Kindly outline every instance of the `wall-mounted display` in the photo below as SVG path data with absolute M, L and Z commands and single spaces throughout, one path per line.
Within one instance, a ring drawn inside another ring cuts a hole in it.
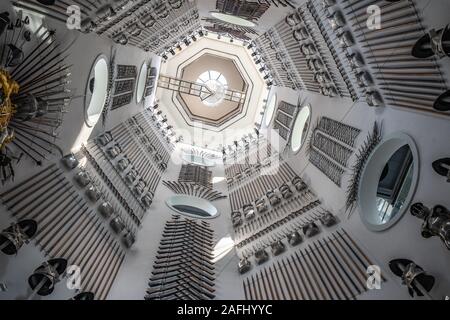
M 356 128 L 335 120 L 325 117 L 321 117 L 312 132 L 308 147 L 309 161 L 339 187 L 341 186 L 341 180 L 342 176 L 346 170 L 348 161 L 354 150 L 354 145 L 357 138 L 360 133 L 360 129 Z

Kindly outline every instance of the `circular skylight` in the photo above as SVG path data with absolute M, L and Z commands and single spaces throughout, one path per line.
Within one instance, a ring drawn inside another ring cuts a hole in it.
M 306 137 L 309 125 L 309 121 L 311 113 L 310 106 L 306 104 L 300 111 L 297 115 L 293 128 L 291 138 L 291 148 L 293 152 L 299 151 Z
M 200 96 L 201 100 L 202 100 L 203 104 L 209 107 L 215 107 L 223 101 L 228 85 L 226 78 L 219 72 L 213 70 L 209 70 L 201 74 L 197 80 L 197 83 L 205 85 L 212 93 L 202 92 Z
M 86 121 L 89 126 L 94 126 L 98 120 L 100 116 L 106 100 L 107 96 L 109 77 L 108 62 L 107 64 L 106 56 L 100 55 L 95 61 L 92 67 L 90 72 L 86 89 L 85 102 L 85 107 L 87 104 L 86 113 Z
M 269 101 L 266 108 L 265 125 L 268 126 L 269 126 L 270 123 L 274 114 L 277 99 L 276 94 L 273 94 Z
M 136 93 L 136 99 L 137 103 L 140 103 L 142 100 L 144 96 L 144 94 L 147 78 L 147 73 L 148 69 L 147 64 L 148 63 L 144 62 L 141 67 L 141 68 L 137 84 Z
M 246 19 L 236 16 L 228 14 L 226 14 L 218 12 L 210 12 L 213 17 L 222 21 L 236 25 L 248 27 L 255 27 L 256 25 L 255 23 Z

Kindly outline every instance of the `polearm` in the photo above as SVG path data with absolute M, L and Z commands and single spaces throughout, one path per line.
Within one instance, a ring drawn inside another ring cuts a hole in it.
M 115 258 L 114 264 L 113 266 L 108 273 L 107 278 L 107 280 L 103 286 L 101 290 L 99 295 L 100 299 L 105 299 L 113 283 L 114 279 L 115 279 L 120 268 L 123 262 L 125 257 L 125 254 L 122 250 L 119 255 Z
M 177 260 L 171 259 L 173 260 L 163 261 L 165 262 L 159 261 L 160 262 L 154 264 L 153 266 L 154 270 L 153 270 L 152 274 L 158 274 L 157 268 L 158 269 L 164 269 L 164 271 L 160 271 L 159 274 L 162 273 L 166 273 L 166 271 L 165 270 L 169 269 L 171 267 L 175 267 L 181 263 L 183 262 L 188 265 L 191 265 L 196 267 L 203 272 L 210 274 L 211 276 L 215 276 L 214 268 L 208 267 L 203 264 L 203 261 L 198 262 L 197 259 L 196 259 L 191 256 L 186 255 L 188 254 L 181 254 L 174 256 Z
M 155 269 L 152 272 L 152 277 L 166 277 L 167 274 L 170 274 L 188 270 L 193 272 L 199 276 L 206 279 L 212 284 L 215 280 L 215 274 L 210 272 L 209 270 L 198 268 L 198 265 L 187 260 L 184 258 L 174 265 L 172 264 L 163 270 Z
M 188 244 L 192 246 L 193 245 L 195 245 L 202 249 L 206 251 L 207 250 L 212 251 L 213 249 L 212 244 L 204 242 L 206 241 L 206 240 L 197 235 L 194 234 L 196 233 L 190 233 L 174 237 L 172 236 L 163 236 L 166 237 L 173 237 L 170 239 L 162 239 L 160 243 L 160 248 L 162 249 L 166 249 L 172 247 L 178 247 L 182 245 Z M 195 238 L 192 237 L 197 237 Z
M 24 134 L 28 134 L 29 135 L 33 138 L 41 141 L 46 143 L 58 151 L 58 152 L 61 157 L 64 156 L 62 149 L 56 144 L 42 137 L 24 130 L 23 132 L 22 130 L 20 135 L 27 139 L 27 140 L 35 143 L 34 140 L 24 135 Z M 48 150 L 39 145 L 41 148 L 47 151 Z M 50 150 L 49 153 L 52 153 L 52 150 Z
M 71 202 L 74 201 L 72 205 L 66 207 L 64 211 L 61 212 L 61 219 L 55 219 L 45 226 L 49 229 L 49 233 L 40 233 L 39 241 L 45 249 L 47 248 L 52 241 L 56 240 L 58 235 L 63 231 L 68 232 L 72 228 L 74 223 L 80 218 L 79 216 L 86 212 L 89 208 L 85 205 L 84 210 L 80 213 L 80 209 L 84 207 L 79 208 L 82 203 L 82 199 L 80 197 L 76 203 L 74 197 Z
M 28 190 L 33 187 L 32 181 L 37 178 L 44 174 L 49 170 L 55 168 L 56 164 L 52 164 L 35 174 L 30 177 L 22 182 L 15 185 L 15 186 L 8 190 L 0 194 L 0 198 L 2 198 L 2 202 L 8 202 L 15 198 L 19 195 L 26 190 Z M 18 190 L 25 186 L 26 188 L 11 196 L 6 198 L 6 196 Z M 26 185 L 28 184 L 32 184 L 30 186 Z
M 100 218 L 96 222 L 92 222 L 92 221 L 88 215 L 84 215 L 84 217 L 80 219 L 74 227 L 73 226 L 74 231 L 70 234 L 66 234 L 61 240 L 62 246 L 58 249 L 53 247 L 49 248 L 49 252 L 54 256 L 61 256 L 70 257 L 70 261 L 76 251 L 81 245 L 85 243 L 85 247 L 90 247 L 89 244 L 90 244 L 95 230 L 96 232 Z
M 213 287 L 200 282 L 199 279 L 195 276 L 193 276 L 190 272 L 186 272 L 184 273 L 180 273 L 180 274 L 158 280 L 152 280 L 148 282 L 149 287 L 154 287 L 158 288 L 154 291 L 160 290 L 161 286 L 175 283 L 181 278 L 187 278 L 194 283 L 196 283 L 202 287 L 204 289 L 212 293 L 216 291 Z
M 21 196 L 18 201 L 8 206 L 14 207 L 24 199 L 35 192 L 35 191 L 40 189 L 40 185 L 44 185 L 46 183 L 42 181 L 52 176 L 52 180 L 56 179 L 59 175 L 54 176 L 58 171 L 60 169 L 55 168 L 56 164 L 53 164 L 17 185 L 0 195 L 1 198 L 3 198 L 2 201 L 5 205 Z M 12 195 L 13 196 L 5 197 L 9 194 L 18 190 L 23 187 L 25 187 L 24 189 Z M 39 178 L 38 182 L 32 183 L 37 178 Z M 48 173 L 46 173 L 50 170 L 53 170 Z M 24 191 L 26 194 L 24 195 Z M 40 176 L 45 175 L 42 177 Z
M 346 299 L 351 299 L 352 297 L 352 291 L 348 284 L 344 279 L 344 278 L 340 273 L 336 265 L 331 258 L 323 245 L 319 246 L 316 242 L 313 242 L 313 244 L 321 258 L 324 262 L 326 266 L 327 269 L 331 271 L 332 272 L 330 272 L 334 279 L 336 283 L 341 284 L 346 288 L 341 287 L 341 291 L 344 292 L 344 294 Z M 342 269 L 347 277 L 347 279 L 349 275 L 347 274 L 345 269 Z M 336 277 L 336 276 L 340 276 L 340 282 Z M 346 294 L 345 295 L 345 291 L 346 292 L 350 293 L 350 295 Z M 358 290 L 356 285 L 355 288 Z
M 40 94 L 41 91 L 35 91 L 45 87 L 47 91 L 51 89 L 46 88 L 55 83 L 67 83 L 68 79 L 71 75 L 70 71 L 65 73 L 61 70 L 58 70 L 53 74 L 43 79 L 39 79 L 38 81 L 32 83 L 28 86 L 26 87 L 22 87 L 21 85 L 20 91 L 21 95 L 28 94 L 26 93 L 31 93 L 36 96 Z M 65 66 L 67 67 L 62 69 L 68 69 L 69 67 L 70 66 Z M 53 77 L 57 75 L 60 75 L 58 77 L 52 78 Z M 44 79 L 48 81 L 43 82 Z M 46 96 L 49 96 L 48 92 Z
M 101 269 L 98 270 L 98 275 L 94 276 L 95 282 L 94 280 L 90 287 L 92 291 L 93 290 L 97 291 L 96 289 L 101 286 L 105 286 L 105 278 L 107 274 L 109 274 L 113 267 L 113 263 L 122 252 L 123 254 L 123 250 L 120 245 L 116 242 L 115 243 L 115 250 L 110 253 L 108 258 L 104 263 Z M 93 275 L 95 275 L 94 272 Z
M 74 66 L 72 65 L 61 65 L 57 64 L 53 64 L 51 67 L 44 69 L 41 73 L 36 75 L 33 79 L 29 79 L 29 81 L 22 83 L 21 83 L 20 87 L 22 91 L 28 90 L 32 90 L 30 88 L 44 80 L 50 79 L 55 76 L 61 73 L 70 73 L 70 69 Z
M 209 238 L 203 235 L 199 235 L 197 231 L 193 230 L 183 230 L 179 231 L 164 231 L 163 237 L 169 239 L 162 239 L 160 243 L 162 246 L 173 243 L 179 243 L 183 240 L 192 240 L 199 245 L 211 250 L 214 243 L 209 240 Z
M 20 197 L 20 202 L 16 202 L 10 205 L 4 204 L 8 209 L 13 212 L 12 216 L 16 216 L 24 212 L 25 208 L 31 204 L 35 205 L 32 207 L 36 208 L 39 207 L 43 203 L 44 203 L 46 199 L 42 199 L 43 196 L 47 194 L 51 194 L 58 190 L 61 190 L 61 186 L 66 186 L 69 182 L 62 183 L 64 180 L 64 178 L 60 178 L 58 174 L 52 184 L 48 185 L 40 192 L 34 197 L 30 199 L 28 198 L 29 194 L 21 198 Z M 20 203 L 22 206 L 18 208 L 14 207 Z M 29 199 L 27 203 L 25 199 Z
M 24 65 L 34 54 L 35 53 L 47 42 L 47 40 L 54 36 L 55 32 L 55 30 L 46 30 L 44 34 L 49 34 L 33 49 L 17 67 L 12 71 L 11 76 L 14 77 L 16 76 L 17 72 L 21 71 L 25 65 Z M 53 40 L 49 45 L 53 44 L 54 38 Z M 40 51 L 44 53 L 44 50 Z
M 172 230 L 182 230 L 190 228 L 193 229 L 201 231 L 212 237 L 213 233 L 209 228 L 203 225 L 190 222 L 186 221 L 181 221 L 183 222 L 167 222 L 165 228 L 165 229 L 169 231 Z
M 205 274 L 198 271 L 194 268 L 187 266 L 180 265 L 177 269 L 170 272 L 167 272 L 161 275 L 155 275 L 150 277 L 148 281 L 157 281 L 172 277 L 178 275 L 182 275 L 186 272 L 190 273 L 192 276 L 199 280 L 203 282 L 206 282 L 209 286 L 213 287 L 215 285 L 214 281 L 214 277 L 211 281 L 211 277 L 209 277 L 205 276 Z
M 103 248 L 103 252 L 101 256 L 96 258 L 92 264 L 94 269 L 89 268 L 87 272 L 88 276 L 84 278 L 85 282 L 83 287 L 87 288 L 88 290 L 92 290 L 95 283 L 91 283 L 93 278 L 97 273 L 102 271 L 105 266 L 110 259 L 115 256 L 120 248 L 120 244 L 115 241 L 115 239 L 111 239 L 108 243 L 108 245 Z
M 170 259 L 171 257 L 172 256 L 177 254 L 192 253 L 193 256 L 197 257 L 203 261 L 208 262 L 209 266 L 214 266 L 213 262 L 211 261 L 212 257 L 210 256 L 206 256 L 205 252 L 200 250 L 195 247 L 191 246 L 192 247 L 183 247 L 171 250 L 167 250 L 163 251 L 159 250 L 157 252 L 158 255 L 155 257 L 158 259 Z M 208 260 L 205 259 L 207 258 Z
M 171 257 L 172 255 L 176 254 L 180 254 L 184 253 L 188 251 L 188 252 L 192 253 L 192 255 L 197 257 L 203 261 L 207 262 L 212 266 L 214 265 L 212 261 L 213 257 L 209 255 L 200 249 L 194 246 L 185 246 L 187 247 L 172 248 L 174 249 L 164 250 L 159 250 L 158 249 L 156 258 L 159 259 L 167 259 Z

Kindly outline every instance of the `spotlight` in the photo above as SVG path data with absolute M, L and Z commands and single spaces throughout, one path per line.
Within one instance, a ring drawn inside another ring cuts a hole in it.
M 174 56 L 176 54 L 174 50 L 172 49 L 173 48 L 169 49 L 169 52 Z
M 200 37 L 203 37 L 205 35 L 203 30 L 200 30 L 198 33 Z
M 267 74 L 262 78 L 265 80 L 267 80 L 269 77 L 269 75 Z
M 162 57 L 164 60 L 168 60 L 168 56 L 164 53 L 163 55 L 162 53 Z
M 192 43 L 188 40 L 190 39 L 187 39 L 187 38 L 183 40 L 184 44 L 187 46 L 188 46 Z
M 217 39 L 221 39 L 221 35 L 219 33 L 217 36 Z
M 180 52 L 182 49 L 182 48 L 180 44 L 178 43 L 176 46 L 176 47 Z
M 260 68 L 259 71 L 261 73 L 266 70 L 266 67 L 264 66 Z
M 197 37 L 194 35 L 191 36 L 193 41 L 197 41 Z
M 230 38 L 229 42 L 232 43 L 234 42 L 234 39 L 232 38 Z
M 252 44 L 254 43 L 250 43 L 247 47 L 247 49 L 249 49 L 253 48 L 254 45 Z

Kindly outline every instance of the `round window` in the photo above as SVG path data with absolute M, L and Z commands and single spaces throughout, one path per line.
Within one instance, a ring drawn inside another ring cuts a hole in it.
M 248 27 L 255 27 L 256 25 L 257 24 L 249 20 L 236 16 L 228 14 L 217 12 L 211 12 L 211 15 L 215 18 L 225 22 L 228 23 L 241 26 Z
M 362 221 L 369 230 L 376 231 L 386 230 L 395 224 L 403 215 L 406 211 L 414 195 L 418 180 L 419 170 L 419 160 L 417 148 L 413 140 L 408 135 L 401 133 L 397 133 L 382 141 L 370 155 L 363 170 L 359 186 L 359 210 Z
M 139 103 L 143 100 L 146 86 L 147 79 L 148 67 L 146 62 L 144 62 L 141 67 L 137 84 L 136 89 L 136 99 L 137 103 Z
M 270 99 L 268 103 L 266 108 L 265 119 L 265 123 L 266 127 L 269 126 L 272 120 L 275 110 L 276 106 L 277 98 L 276 94 L 273 94 Z
M 309 124 L 311 116 L 311 109 L 310 105 L 304 105 L 298 113 L 295 120 L 292 131 L 291 138 L 291 148 L 293 152 L 298 152 L 303 144 L 306 138 L 309 127 Z
M 218 72 L 213 70 L 209 70 L 201 74 L 197 80 L 197 83 L 204 85 L 211 91 L 211 93 L 203 92 L 201 93 L 200 97 L 204 105 L 210 107 L 214 107 L 218 105 L 223 101 L 228 85 L 226 78 L 222 74 Z
M 166 201 L 167 206 L 178 213 L 194 218 L 205 219 L 209 219 L 217 217 L 219 214 L 218 210 L 208 201 L 198 197 L 183 195 L 177 195 L 169 198 Z
M 201 166 L 210 167 L 215 166 L 215 163 L 212 161 L 203 157 L 194 154 L 188 153 L 183 153 L 181 157 L 183 160 L 187 162 L 192 164 Z
M 90 126 L 94 126 L 97 122 L 100 116 L 104 106 L 108 93 L 109 71 L 107 59 L 105 55 L 99 55 L 91 68 L 86 88 L 85 95 L 85 115 L 86 123 Z

